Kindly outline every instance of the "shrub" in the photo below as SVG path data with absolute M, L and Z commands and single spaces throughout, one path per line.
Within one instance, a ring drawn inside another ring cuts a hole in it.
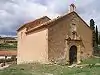
M 15 56 L 12 56 L 12 57 L 5 60 L 6 59 L 0 59 L 0 63 L 9 62 L 17 61 L 17 60 Z

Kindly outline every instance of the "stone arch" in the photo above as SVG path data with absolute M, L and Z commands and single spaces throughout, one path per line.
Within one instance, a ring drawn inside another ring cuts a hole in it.
M 69 62 L 70 64 L 77 63 L 77 46 L 76 45 L 72 45 L 70 48 L 69 53 Z

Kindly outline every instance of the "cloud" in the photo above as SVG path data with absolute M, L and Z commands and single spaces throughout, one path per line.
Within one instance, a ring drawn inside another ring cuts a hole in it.
M 48 12 L 48 8 L 46 6 L 39 3 L 34 2 L 26 0 L 0 0 L 1 7 L 0 8 L 0 35 L 16 35 L 16 31 L 19 25 L 23 24 L 31 20 L 34 20 L 36 18 L 43 17 L 41 16 L 47 15 L 52 18 L 53 18 L 59 15 L 59 14 L 49 11 Z
M 78 6 L 77 4 L 77 10 L 81 17 L 89 24 L 90 19 L 94 19 L 95 23 L 95 25 L 97 25 L 99 29 L 100 32 L 100 17 L 99 19 L 100 13 L 99 15 L 100 11 L 99 5 L 100 1 L 92 0 L 88 0 L 88 2 L 86 4 L 84 3 L 84 5 L 80 5 L 83 4 L 82 2 L 84 2 L 83 0 Z
M 58 16 L 58 15 L 62 15 L 66 13 L 67 13 L 68 9 L 68 7 L 72 1 L 70 0 L 0 0 L 0 35 L 9 35 L 14 36 L 16 35 L 16 31 L 19 26 L 20 25 L 21 25 L 25 23 L 33 20 L 37 18 L 41 17 L 45 15 L 49 16 L 50 18 L 54 18 Z M 86 0 L 88 1 L 81 0 L 77 0 L 75 1 L 73 0 L 75 4 L 77 8 L 77 11 L 82 18 L 89 24 L 89 20 L 92 18 L 95 20 L 96 26 L 97 24 L 100 30 L 100 17 L 99 19 L 100 13 L 99 15 L 100 11 L 99 5 L 100 1 L 92 0 Z

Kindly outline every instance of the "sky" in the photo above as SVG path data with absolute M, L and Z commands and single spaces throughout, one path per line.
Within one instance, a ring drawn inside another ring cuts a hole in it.
M 100 5 L 100 0 L 96 1 L 98 0 L 0 0 L 0 35 L 3 36 L 16 36 L 16 31 L 19 27 L 20 26 L 26 23 L 34 20 L 41 17 L 46 15 L 47 16 L 51 18 L 52 19 L 57 17 L 58 16 L 63 15 L 68 13 L 69 6 L 72 2 L 73 3 L 76 5 L 76 12 L 85 20 L 88 25 L 89 25 L 89 21 L 90 19 L 94 19 L 95 23 L 95 25 L 97 25 L 99 29 L 100 32 L 100 7 L 99 3 Z

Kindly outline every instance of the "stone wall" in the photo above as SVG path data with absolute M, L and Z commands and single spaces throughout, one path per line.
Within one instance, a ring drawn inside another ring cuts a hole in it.
M 70 24 L 72 23 L 73 17 L 75 20 L 76 24 L 77 32 L 81 39 L 82 40 L 80 44 L 80 50 L 78 50 L 78 59 L 81 60 L 89 57 L 92 56 L 92 50 L 93 52 L 92 43 L 92 32 L 88 26 L 85 25 L 87 24 L 83 21 L 82 20 L 79 16 L 78 18 L 78 15 L 74 13 L 73 13 L 71 14 L 70 14 L 60 19 L 53 23 L 49 29 L 48 30 L 48 57 L 49 61 L 51 61 L 55 63 L 60 62 L 66 62 L 66 59 L 69 59 L 68 53 L 70 48 L 69 49 L 67 44 L 66 46 L 66 36 L 70 34 Z
M 75 16 L 77 20 L 77 30 L 82 40 L 83 46 L 82 48 L 81 46 L 81 58 L 84 59 L 85 59 L 92 56 L 93 49 L 92 44 L 92 32 L 88 25 L 85 25 L 87 24 L 83 21 L 82 20 L 79 16 L 78 18 L 76 14 Z M 83 50 L 83 51 L 82 52 L 82 50 Z
M 50 28 L 49 26 L 48 33 L 48 57 L 49 61 L 54 62 L 52 63 L 65 62 L 66 60 L 66 51 L 67 53 L 66 48 L 66 40 L 65 40 L 67 35 L 69 31 L 69 22 L 67 22 L 71 19 L 65 17 L 61 19 L 60 19 L 54 23 L 53 22 L 54 26 L 53 24 Z

